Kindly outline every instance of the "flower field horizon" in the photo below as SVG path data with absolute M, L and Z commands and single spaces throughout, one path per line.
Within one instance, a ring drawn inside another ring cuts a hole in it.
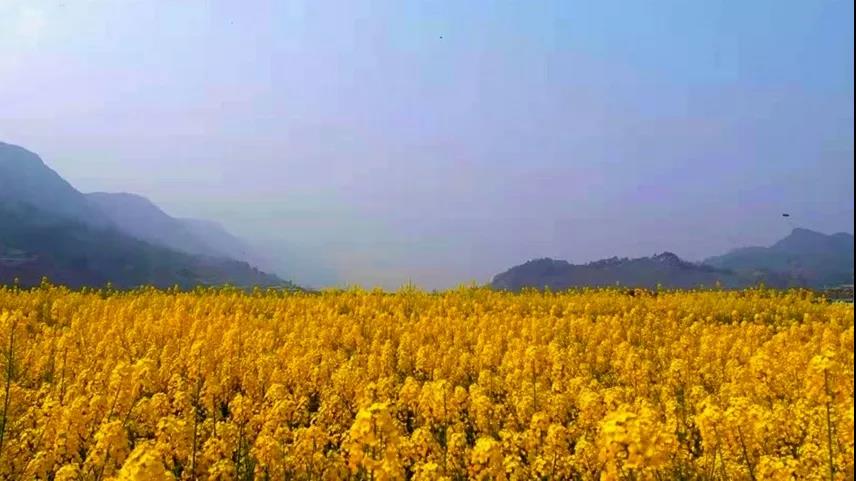
M 854 477 L 854 313 L 852 304 L 830 303 L 810 292 L 766 290 L 631 291 L 615 289 L 509 293 L 469 286 L 433 294 L 409 287 L 394 293 L 354 289 L 315 293 L 228 289 L 166 290 L 72 290 L 46 284 L 34 289 L 0 288 L 0 480 L 379 480 L 768 480 L 846 480 Z

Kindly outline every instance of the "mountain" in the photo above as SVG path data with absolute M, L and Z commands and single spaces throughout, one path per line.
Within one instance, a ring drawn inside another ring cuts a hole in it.
M 655 288 L 659 285 L 665 288 L 678 288 L 685 289 L 703 286 L 712 287 L 718 284 L 727 288 L 746 287 L 755 283 L 756 279 L 739 276 L 732 272 L 705 265 L 690 263 L 669 252 L 665 252 L 659 255 L 632 259 L 615 257 L 581 265 L 574 265 L 562 260 L 556 260 L 548 258 L 533 260 L 512 268 L 494 277 L 491 286 L 496 289 L 516 291 L 526 287 L 542 288 L 547 287 L 557 290 L 584 287 L 604 287 L 613 286 Z
M 188 232 L 205 244 L 207 248 L 212 249 L 216 254 L 221 256 L 244 261 L 257 266 L 266 266 L 271 262 L 260 254 L 246 242 L 227 231 L 223 226 L 216 222 L 202 219 L 182 218 L 177 219 Z
M 106 226 L 110 224 L 106 216 L 91 207 L 85 196 L 78 191 L 45 164 L 39 156 L 21 147 L 0 142 L 0 203 L 5 204 L 13 203 L 30 205 L 40 210 L 57 214 L 89 225 Z
M 853 283 L 854 271 L 854 236 L 844 233 L 827 235 L 806 229 L 797 228 L 785 238 L 768 247 L 748 247 L 734 250 L 724 255 L 710 258 L 699 264 L 687 262 L 668 252 L 650 257 L 627 259 L 612 258 L 581 265 L 574 265 L 562 260 L 544 259 L 533 260 L 512 268 L 494 277 L 491 285 L 496 289 L 517 290 L 525 287 L 563 289 L 574 287 L 599 287 L 615 285 L 652 288 L 658 285 L 668 288 L 690 288 L 719 285 L 726 288 L 739 288 L 763 283 L 770 287 L 807 287 L 819 289 Z
M 705 263 L 718 268 L 728 269 L 744 275 L 753 273 L 776 272 L 789 277 L 793 283 L 818 288 L 837 286 L 843 284 L 852 284 L 854 275 L 854 238 L 852 234 L 840 233 L 829 235 L 802 228 L 796 228 L 788 236 L 769 247 L 750 247 L 734 250 L 726 254 L 706 259 Z
M 111 228 L 103 229 L 41 211 L 31 206 L 0 206 L 0 285 L 16 279 L 24 286 L 38 284 L 44 275 L 54 282 L 74 287 L 89 286 L 102 286 L 109 282 L 120 289 L 144 285 L 167 287 L 177 285 L 188 288 L 198 285 L 215 285 L 227 283 L 238 286 L 275 286 L 288 284 L 275 276 L 264 273 L 242 262 L 226 259 L 190 255 L 135 239 Z
M 265 259 L 244 241 L 228 232 L 224 227 L 215 222 L 201 219 L 175 218 L 166 213 L 148 199 L 137 194 L 96 192 L 85 195 L 89 202 L 102 213 L 122 231 L 138 239 L 192 254 L 233 259 L 243 261 L 255 266 L 269 265 L 269 261 Z
M 142 196 L 126 193 L 111 193 L 97 192 L 85 194 L 86 199 L 98 210 L 104 214 L 120 230 L 138 239 L 188 253 L 213 256 L 220 256 L 218 252 L 196 236 L 183 222 L 168 215 L 148 199 Z
M 22 285 L 37 284 L 44 275 L 53 281 L 75 287 L 104 285 L 108 282 L 123 288 L 143 285 L 192 287 L 198 285 L 230 284 L 240 286 L 294 286 L 278 277 L 258 270 L 245 262 L 216 255 L 216 250 L 208 247 L 195 236 L 184 222 L 171 218 L 144 198 L 128 194 L 105 194 L 83 195 L 52 170 L 35 154 L 17 146 L 0 143 L 0 285 L 18 279 Z

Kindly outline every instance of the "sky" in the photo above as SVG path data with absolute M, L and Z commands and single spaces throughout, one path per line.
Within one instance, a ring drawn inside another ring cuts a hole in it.
M 133 192 L 145 195 L 173 216 L 214 219 L 257 246 L 281 275 L 310 287 L 356 284 L 394 288 L 409 281 L 430 289 L 490 280 L 493 275 L 531 258 L 550 257 L 583 262 L 614 256 L 644 256 L 668 250 L 694 261 L 744 245 L 768 245 L 798 226 L 827 232 L 854 231 L 853 1 L 753 0 L 458 1 L 90 0 L 0 0 L 0 140 L 29 148 L 81 191 Z

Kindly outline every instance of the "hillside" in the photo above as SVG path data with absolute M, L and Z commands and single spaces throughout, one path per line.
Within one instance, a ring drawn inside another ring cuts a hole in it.
M 138 239 L 188 253 L 213 256 L 219 256 L 218 252 L 195 235 L 183 222 L 170 216 L 145 197 L 134 194 L 97 192 L 84 195 L 94 207 L 105 215 L 120 230 Z
M 46 165 L 38 155 L 21 147 L 0 142 L 0 204 L 14 203 L 31 205 L 41 211 L 54 213 L 89 225 L 105 226 L 111 224 L 106 216 L 92 208 L 85 196 L 78 191 L 64 179 Z
M 496 276 L 490 284 L 496 289 L 517 290 L 526 287 L 564 289 L 575 287 L 623 286 L 652 288 L 659 285 L 668 288 L 692 288 L 718 284 L 726 288 L 740 288 L 762 283 L 771 287 L 807 287 L 820 289 L 853 283 L 854 240 L 852 235 L 844 233 L 829 235 L 798 228 L 785 238 L 768 247 L 748 247 L 734 250 L 724 255 L 710 258 L 701 263 L 687 262 L 670 253 L 634 259 L 611 258 L 582 265 L 574 265 L 562 260 L 544 259 L 533 260 L 512 268 Z
M 17 278 L 22 285 L 38 284 L 44 275 L 53 281 L 74 287 L 103 285 L 109 282 L 118 287 L 145 285 L 191 287 L 196 285 L 293 286 L 276 276 L 260 271 L 246 262 L 229 258 L 201 242 L 182 221 L 171 218 L 144 198 L 128 194 L 82 194 L 52 170 L 35 154 L 17 146 L 0 143 L 0 284 L 9 284 Z
M 25 286 L 38 284 L 44 275 L 54 282 L 74 287 L 89 286 L 102 286 L 109 282 L 120 289 L 144 285 L 167 287 L 177 285 L 187 288 L 199 285 L 273 286 L 290 284 L 274 276 L 260 271 L 243 262 L 219 258 L 190 255 L 141 241 L 126 235 L 113 228 L 99 228 L 48 214 L 29 206 L 7 206 L 0 207 L 0 284 L 7 284 L 16 279 Z
M 259 267 L 269 265 L 270 261 L 260 254 L 244 240 L 232 234 L 217 222 L 203 219 L 183 218 L 178 218 L 184 229 L 203 243 L 217 255 L 225 257 L 244 261 Z
M 841 233 L 829 235 L 798 227 L 783 239 L 768 247 L 750 247 L 734 250 L 726 254 L 706 259 L 705 263 L 718 268 L 728 269 L 744 275 L 749 275 L 760 272 L 777 272 L 790 278 L 793 282 L 812 287 L 821 288 L 853 283 L 854 247 L 854 238 L 852 234 Z
M 512 268 L 496 276 L 491 283 L 493 288 L 516 291 L 526 287 L 542 288 L 546 287 L 559 290 L 571 288 L 617 286 L 655 288 L 659 285 L 665 288 L 694 288 L 702 286 L 712 287 L 718 284 L 723 287 L 732 288 L 744 287 L 754 284 L 757 280 L 750 277 L 741 277 L 730 271 L 684 261 L 674 254 L 667 252 L 655 256 L 631 259 L 625 258 L 612 258 L 581 265 L 574 265 L 562 260 L 544 259 L 533 260 Z
M 210 220 L 172 217 L 148 199 L 137 194 L 96 192 L 84 194 L 90 204 L 96 208 L 120 230 L 138 239 L 187 253 L 208 256 L 239 260 L 257 267 L 265 266 L 270 263 L 244 241 L 226 230 L 222 225 Z

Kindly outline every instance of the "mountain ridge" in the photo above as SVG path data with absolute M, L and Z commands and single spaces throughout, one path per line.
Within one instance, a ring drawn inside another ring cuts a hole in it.
M 548 288 L 560 290 L 587 287 L 612 287 L 616 286 L 654 288 L 658 287 L 687 289 L 702 286 L 711 287 L 718 286 L 734 288 L 751 286 L 751 281 L 740 278 L 732 272 L 686 261 L 667 251 L 650 257 L 628 258 L 615 257 L 594 261 L 584 264 L 572 264 L 566 261 L 547 258 L 531 260 L 496 275 L 491 282 L 491 286 L 495 289 L 517 291 L 525 287 L 540 288 Z
M 155 244 L 160 244 L 189 254 L 228 258 L 246 262 L 260 269 L 270 263 L 246 242 L 231 233 L 218 222 L 205 219 L 172 217 L 148 198 L 139 194 L 123 192 L 93 192 L 84 194 L 88 200 L 122 230 L 136 238 Z
M 119 229 L 135 238 L 191 254 L 217 256 L 217 252 L 191 233 L 179 220 L 170 216 L 148 198 L 137 194 L 125 193 L 92 192 L 84 194 L 88 201 L 114 223 Z
M 719 256 L 715 256 L 705 259 L 706 264 L 744 274 L 754 272 L 777 272 L 785 274 L 807 287 L 825 288 L 853 282 L 854 238 L 852 234 L 842 232 L 826 234 L 803 228 L 794 228 L 789 235 L 767 247 L 758 246 L 736 249 Z
M 85 196 L 46 164 L 39 155 L 21 146 L 0 142 L 0 202 L 14 202 L 28 204 L 47 212 L 55 212 L 82 222 L 103 227 L 111 224 L 106 217 L 90 208 Z
M 245 261 L 220 254 L 197 239 L 183 221 L 171 217 L 148 199 L 137 194 L 81 193 L 52 169 L 36 154 L 22 147 L 0 142 L 0 284 L 17 281 L 24 285 L 37 284 L 44 275 L 55 281 L 75 287 L 103 285 L 107 282 L 122 288 L 143 285 L 192 287 L 196 285 L 295 286 L 274 275 L 261 271 Z
M 680 288 L 712 287 L 716 285 L 726 288 L 742 288 L 762 283 L 772 288 L 800 287 L 825 288 L 853 282 L 853 235 L 842 232 L 828 235 L 803 228 L 796 228 L 787 236 L 768 247 L 754 246 L 735 249 L 721 256 L 711 257 L 700 263 L 689 262 L 668 251 L 650 257 L 630 258 L 613 257 L 576 265 L 566 261 L 547 258 L 535 259 L 513 267 L 495 276 L 489 285 L 504 290 L 519 290 L 526 287 L 561 289 L 580 287 L 600 287 L 615 286 L 653 288 L 657 287 Z

